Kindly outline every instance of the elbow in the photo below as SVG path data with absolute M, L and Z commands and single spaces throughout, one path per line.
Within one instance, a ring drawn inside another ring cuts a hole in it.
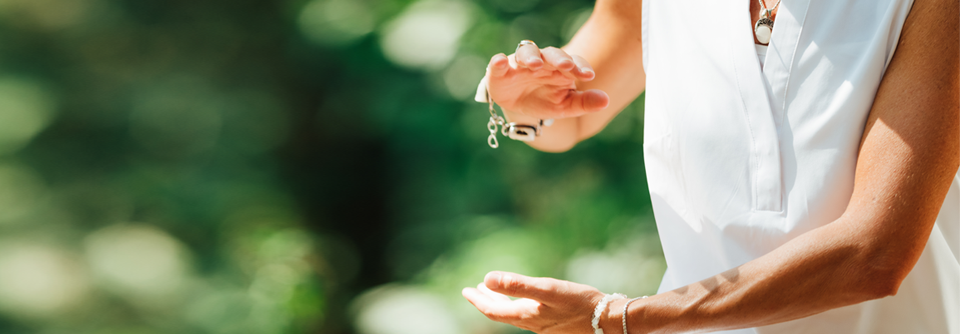
M 901 284 L 911 270 L 915 261 L 905 261 L 897 258 L 895 262 L 891 259 L 886 261 L 882 260 L 875 260 L 868 264 L 861 277 L 859 284 L 861 291 L 867 300 L 879 299 L 896 295 Z
M 920 257 L 925 245 L 926 238 L 910 238 L 901 236 L 892 240 L 883 238 L 871 238 L 866 242 L 860 243 L 850 258 L 849 267 L 857 278 L 847 281 L 852 289 L 859 292 L 862 297 L 863 301 L 883 298 L 896 295 L 902 283 L 913 269 Z
M 870 282 L 862 286 L 863 287 L 864 301 L 878 299 L 896 295 L 903 279 L 896 275 L 888 272 L 886 273 L 873 273 L 868 275 L 864 279 Z

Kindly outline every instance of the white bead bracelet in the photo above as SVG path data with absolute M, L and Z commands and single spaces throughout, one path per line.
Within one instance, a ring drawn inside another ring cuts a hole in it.
M 594 311 L 591 323 L 594 330 L 594 334 L 603 334 L 603 330 L 599 328 L 599 324 L 600 318 L 603 312 L 607 307 L 608 303 L 614 300 L 623 299 L 628 296 L 618 293 L 605 295 L 598 303 Z

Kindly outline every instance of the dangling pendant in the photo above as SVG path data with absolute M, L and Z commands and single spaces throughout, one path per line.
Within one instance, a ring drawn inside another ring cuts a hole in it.
M 774 21 L 769 18 L 770 10 L 761 10 L 759 19 L 755 24 L 755 35 L 757 39 L 760 43 L 765 45 L 769 43 L 771 37 Z

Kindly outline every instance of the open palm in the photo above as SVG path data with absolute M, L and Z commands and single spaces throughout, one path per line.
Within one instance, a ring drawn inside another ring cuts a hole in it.
M 590 334 L 594 332 L 591 326 L 591 317 L 595 306 L 604 294 L 596 289 L 582 284 L 548 278 L 529 277 L 514 273 L 494 271 L 487 274 L 483 282 L 475 288 L 464 288 L 462 295 L 490 319 L 542 334 Z M 520 297 L 512 301 L 508 296 Z

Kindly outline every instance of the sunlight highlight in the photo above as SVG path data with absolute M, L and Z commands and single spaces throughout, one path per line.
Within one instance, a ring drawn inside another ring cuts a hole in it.
M 468 4 L 457 1 L 428 1 L 416 2 L 387 25 L 381 33 L 380 43 L 384 53 L 388 59 L 396 64 L 404 67 L 436 70 L 441 68 L 453 59 L 459 47 L 459 39 L 473 23 L 475 10 Z

